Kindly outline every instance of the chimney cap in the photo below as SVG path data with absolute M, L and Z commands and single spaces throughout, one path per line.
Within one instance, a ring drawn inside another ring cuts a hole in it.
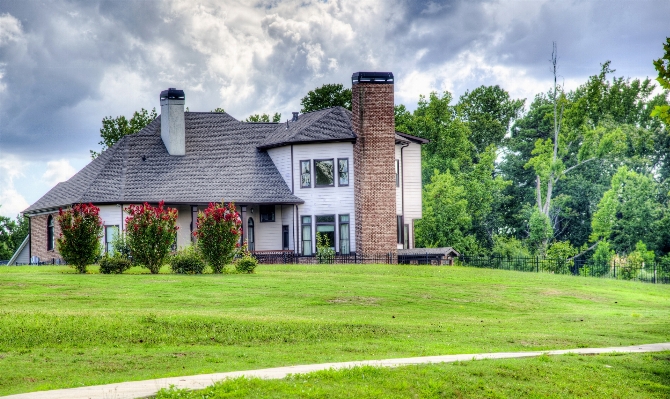
M 293 122 L 298 121 L 299 116 L 299 112 L 292 112 L 292 119 L 291 121 Z
M 178 99 L 182 100 L 185 99 L 185 95 L 183 90 L 178 90 L 175 88 L 170 88 L 166 90 L 163 90 L 160 94 L 160 98 L 161 100 L 166 99 Z
M 352 84 L 363 83 L 389 84 L 394 84 L 394 77 L 392 72 L 355 72 L 352 76 Z

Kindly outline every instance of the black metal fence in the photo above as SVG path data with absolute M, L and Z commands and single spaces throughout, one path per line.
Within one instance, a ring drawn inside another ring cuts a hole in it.
M 252 253 L 259 263 L 264 264 L 376 264 L 393 264 L 398 263 L 398 257 L 392 253 L 367 255 L 363 256 L 354 253 L 345 255 L 325 255 L 303 256 L 292 251 L 257 251 Z
M 588 259 L 561 259 L 542 257 L 510 257 L 488 256 L 473 256 L 461 255 L 458 263 L 463 266 L 517 271 L 560 274 L 629 280 L 653 283 L 670 284 L 670 265 L 663 262 L 656 262 L 648 264 L 614 260 L 608 263 L 598 262 Z

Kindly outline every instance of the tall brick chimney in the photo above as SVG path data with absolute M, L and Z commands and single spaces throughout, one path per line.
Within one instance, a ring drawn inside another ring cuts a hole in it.
M 389 72 L 357 72 L 352 75 L 352 100 L 353 128 L 358 137 L 354 146 L 355 198 L 356 224 L 356 252 L 365 255 L 385 255 L 389 253 L 397 254 L 396 219 L 394 94 L 394 81 L 393 74 Z

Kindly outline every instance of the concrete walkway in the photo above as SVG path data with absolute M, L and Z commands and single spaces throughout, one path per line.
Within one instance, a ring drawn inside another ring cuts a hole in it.
M 243 376 L 267 379 L 280 379 L 285 377 L 289 374 L 307 373 L 321 370 L 349 368 L 356 366 L 395 367 L 409 365 L 489 359 L 521 358 L 539 356 L 543 354 L 552 355 L 559 355 L 571 353 L 578 354 L 627 353 L 670 351 L 670 343 L 659 343 L 633 346 L 601 348 L 586 348 L 562 350 L 524 352 L 511 352 L 433 356 L 378 360 L 359 361 L 303 365 L 254 370 L 210 374 L 118 383 L 105 385 L 46 391 L 6 396 L 7 399 L 129 399 L 149 397 L 156 394 L 158 390 L 172 386 L 183 389 L 201 389 L 221 380 Z

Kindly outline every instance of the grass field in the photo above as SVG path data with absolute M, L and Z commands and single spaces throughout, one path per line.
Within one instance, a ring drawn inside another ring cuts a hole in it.
M 567 355 L 551 357 L 545 356 L 535 358 L 479 361 L 405 367 L 394 369 L 364 367 L 334 371 L 330 370 L 291 376 L 282 380 L 240 379 L 224 381 L 201 391 L 165 390 L 156 395 L 158 399 L 307 398 L 525 398 L 626 398 L 670 398 L 670 353 L 648 354 L 605 355 L 591 356 Z
M 297 364 L 447 354 L 627 345 L 670 341 L 670 286 L 590 278 L 452 267 L 375 265 L 317 266 L 260 266 L 255 275 L 150 275 L 137 268 L 125 275 L 78 275 L 66 267 L 0 267 L 0 395 L 4 394 L 170 376 L 252 369 Z

